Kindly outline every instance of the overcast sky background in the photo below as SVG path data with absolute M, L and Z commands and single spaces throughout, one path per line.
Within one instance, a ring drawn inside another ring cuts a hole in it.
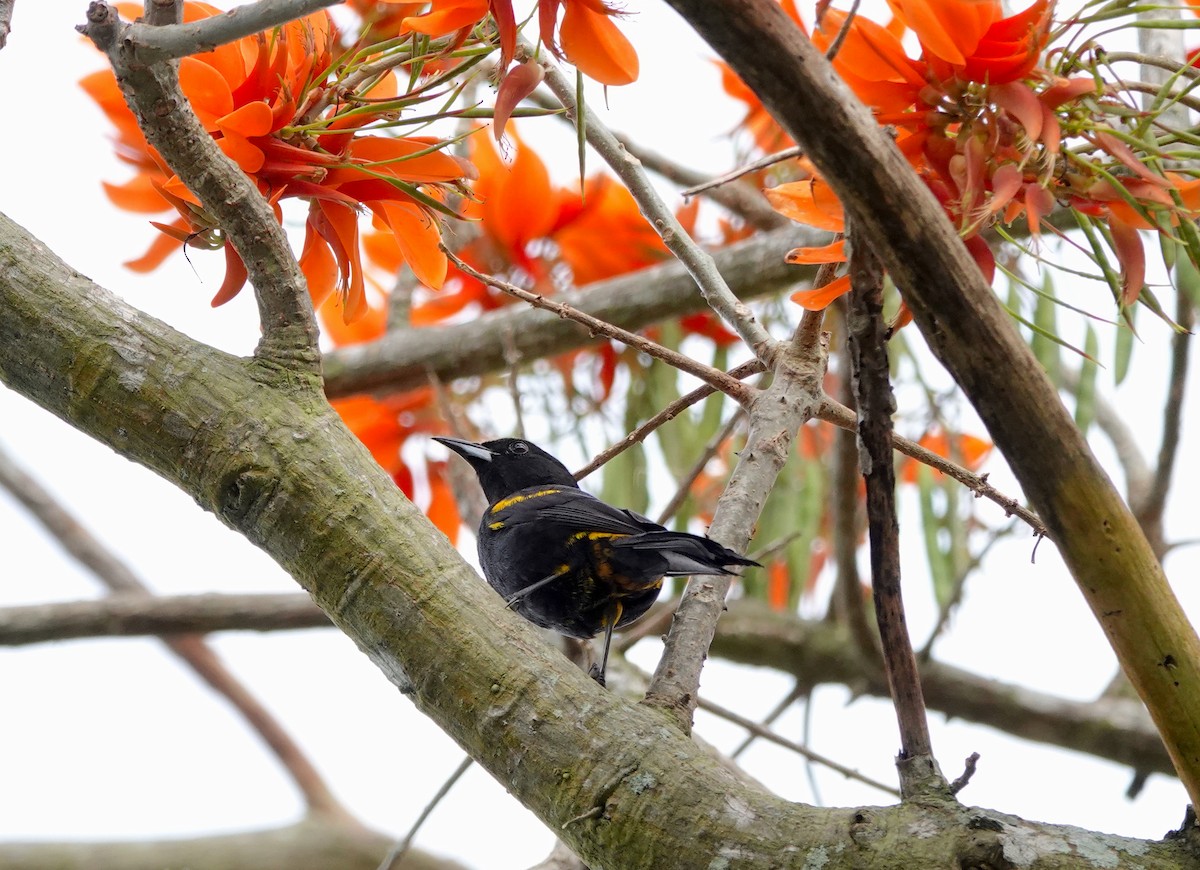
M 259 828 L 294 821 L 303 809 L 289 781 L 236 715 L 151 639 L 81 641 L 0 651 L 0 839 L 115 839 L 184 836 Z M 149 277 L 131 274 L 119 262 L 141 254 L 154 235 L 144 217 L 115 211 L 101 192 L 100 180 L 123 181 L 128 173 L 112 156 L 107 124 L 74 83 L 104 61 L 72 31 L 83 19 L 86 3 L 22 1 L 7 46 L 0 54 L 0 110 L 7 132 L 0 140 L 0 207 L 88 277 L 195 338 L 239 354 L 251 351 L 259 332 L 250 292 L 215 312 L 207 303 L 221 281 L 222 257 L 198 251 L 191 267 L 178 255 Z M 404 699 L 344 636 L 327 630 L 264 635 L 226 634 L 210 639 L 223 658 L 293 733 L 352 813 L 380 830 L 403 833 L 461 758 L 461 751 Z M 13 393 L 0 387 L 0 444 L 55 493 L 157 593 L 294 591 L 296 586 L 273 562 L 165 482 L 70 428 Z M 1112 655 L 1051 545 L 1044 542 L 1030 565 L 1030 540 L 1020 537 L 999 547 L 988 572 L 969 585 L 967 604 L 938 650 L 940 659 L 1038 689 L 1082 699 L 1095 698 L 1114 673 Z M 933 715 L 934 746 L 947 775 L 955 776 L 972 750 L 984 756 L 963 800 L 1033 818 L 1146 837 L 1159 837 L 1182 820 L 1186 797 L 1175 780 L 1154 775 L 1137 801 L 1124 800 L 1131 771 Z M 642 82 L 592 101 L 610 124 L 684 163 L 716 174 L 729 168 L 732 153 L 726 134 L 741 116 L 738 106 L 720 96 L 717 72 L 699 41 L 658 3 L 646 2 L 623 26 L 642 56 Z M 480 868 L 523 868 L 546 856 L 554 837 L 479 768 L 473 768 L 427 823 L 417 843 Z M 102 596 L 95 581 L 64 555 L 6 494 L 0 493 L 0 606 Z M 891 706 L 834 688 L 818 690 L 810 723 L 812 747 L 888 783 L 896 780 L 892 763 L 898 740 Z M 1168 330 L 1144 316 L 1134 374 L 1114 398 L 1150 456 L 1157 452 Z M 750 717 L 762 717 L 791 687 L 786 676 L 710 661 L 704 676 L 705 695 Z M 760 742 L 745 757 L 748 770 L 788 798 L 813 801 L 802 761 L 792 754 Z M 1197 538 L 1195 513 L 1180 507 L 1200 477 L 1193 451 L 1197 389 L 1192 383 L 1170 533 Z M 905 550 L 910 624 L 920 642 L 933 625 L 921 544 L 913 523 Z M 817 769 L 823 798 L 836 806 L 887 802 L 886 796 Z M 1167 568 L 1192 616 L 1200 612 L 1194 552 L 1185 548 L 1169 558 Z M 740 731 L 701 713 L 698 731 L 726 751 L 740 743 Z M 556 132 L 556 175 L 566 184 L 574 174 L 573 145 Z M 794 740 L 803 733 L 803 706 L 797 704 L 776 727 Z M 642 643 L 631 658 L 648 669 L 658 656 L 655 644 Z M 992 461 L 993 484 L 1017 492 L 1005 467 Z M 1073 297 L 1105 310 L 1090 286 Z

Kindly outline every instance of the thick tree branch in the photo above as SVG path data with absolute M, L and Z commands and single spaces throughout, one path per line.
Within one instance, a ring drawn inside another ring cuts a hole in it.
M 1151 712 L 1193 802 L 1200 803 L 1200 640 L 1184 615 L 1147 540 L 1095 458 L 1037 362 L 1012 325 L 932 195 L 881 128 L 782 9 L 770 0 L 731 0 L 718 4 L 694 0 L 668 0 L 731 65 L 799 144 L 838 195 L 852 223 L 870 241 L 907 302 L 923 335 L 971 400 L 1050 533 L 1136 689 Z
M 378 341 L 337 350 L 324 357 L 326 392 L 331 398 L 377 389 L 410 389 L 427 384 L 432 373 L 441 382 L 510 368 L 514 355 L 518 361 L 528 361 L 583 346 L 589 339 L 585 330 L 551 313 L 516 306 L 486 314 L 465 324 L 394 331 Z M 684 266 L 675 260 L 631 274 L 598 283 L 555 297 L 581 311 L 622 328 L 634 330 L 670 317 L 707 310 Z M 774 293 L 814 275 L 814 269 L 785 264 L 779 251 L 815 243 L 815 232 L 791 228 L 760 235 L 715 252 L 712 257 L 734 292 L 745 299 Z
M 188 839 L 124 842 L 0 843 L 0 865 L 25 870 L 158 870 L 183 867 L 198 870 L 375 870 L 388 850 L 389 841 L 381 835 L 357 825 L 335 822 L 317 816 L 283 828 Z M 463 864 L 414 851 L 407 854 L 397 870 L 464 870 Z
M 175 65 L 169 61 L 146 66 L 133 56 L 129 34 L 132 26 L 119 20 L 117 10 L 106 2 L 92 2 L 88 9 L 88 23 L 78 28 L 108 57 L 121 89 L 146 138 L 189 189 L 198 196 L 206 212 L 225 233 L 244 263 L 256 293 L 263 335 L 256 355 L 270 363 L 286 365 L 294 381 L 316 390 L 319 370 L 316 327 L 306 281 L 270 205 L 252 182 L 222 151 L 197 119 L 180 88 Z
M 6 46 L 8 36 L 11 32 L 11 22 L 15 5 L 15 0 L 0 0 L 0 50 Z

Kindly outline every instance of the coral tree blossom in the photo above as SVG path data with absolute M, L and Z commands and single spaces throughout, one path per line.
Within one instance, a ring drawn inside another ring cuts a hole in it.
M 180 83 L 199 119 L 224 152 L 247 173 L 281 218 L 280 200 L 298 197 L 309 204 L 301 263 L 316 305 L 335 291 L 341 296 L 344 318 L 352 321 L 366 312 L 359 234 L 359 212 L 365 210 L 390 233 L 418 280 L 438 288 L 446 276 L 446 256 L 439 250 L 440 232 L 435 216 L 444 189 L 456 187 L 475 174 L 470 164 L 444 152 L 438 139 L 363 134 L 362 129 L 384 113 L 374 107 L 396 97 L 395 77 L 389 72 L 376 80 L 359 100 L 344 104 L 333 89 L 340 83 L 332 73 L 336 35 L 328 15 L 321 11 L 277 28 L 180 61 Z M 110 198 L 121 208 L 152 214 L 175 208 L 176 219 L 155 225 L 164 233 L 143 257 L 126 264 L 138 271 L 152 270 L 182 244 L 225 250 L 226 278 L 213 300 L 215 306 L 229 300 L 245 285 L 246 272 L 240 256 L 202 207 L 143 137 L 109 69 L 88 76 L 80 83 L 105 112 L 116 129 L 118 155 L 137 171 L 124 185 L 105 185 Z M 194 2 L 185 4 L 185 20 L 196 20 L 220 13 L 212 6 Z M 137 7 L 122 12 L 136 15 Z
M 1120 303 L 1135 302 L 1144 285 L 1145 257 L 1138 229 L 1163 230 L 1194 214 L 1200 203 L 1199 181 L 1148 167 L 1112 124 L 1113 91 L 1091 74 L 1065 77 L 1040 64 L 1051 34 L 1053 0 L 1038 0 L 1015 15 L 1004 16 L 1000 0 L 890 0 L 893 17 L 887 26 L 834 8 L 825 9 L 811 35 L 815 46 L 827 52 L 840 33 L 843 38 L 832 65 L 863 103 L 871 108 L 878 122 L 894 130 L 897 145 L 939 200 L 986 277 L 991 280 L 996 261 L 979 232 L 994 223 L 1007 224 L 1023 217 L 1035 238 L 1046 226 L 1045 219 L 1060 204 L 1107 225 L 1112 251 L 1121 267 Z M 840 202 L 817 172 L 802 160 L 803 180 L 785 183 L 765 191 L 775 209 L 798 222 L 839 233 L 845 228 Z M 826 286 L 798 292 L 792 298 L 807 309 L 821 309 L 849 287 L 845 276 Z M 775 145 L 781 141 L 757 101 L 749 101 L 746 123 L 756 142 Z M 797 249 L 787 255 L 793 263 L 844 262 L 841 242 L 822 247 Z M 919 55 L 911 57 L 901 39 L 908 32 L 916 37 Z M 726 74 L 726 90 L 744 99 L 740 83 Z M 1080 147 L 1064 148 L 1066 138 L 1074 136 Z M 803 27 L 790 0 L 783 5 Z

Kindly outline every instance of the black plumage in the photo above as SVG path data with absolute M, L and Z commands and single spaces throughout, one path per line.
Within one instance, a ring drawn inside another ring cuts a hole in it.
M 707 538 L 670 530 L 632 511 L 615 508 L 580 489 L 565 465 L 532 443 L 518 439 L 500 439 L 479 444 L 455 438 L 435 438 L 465 459 L 476 473 L 489 504 L 480 524 L 478 539 L 480 563 L 488 583 L 520 614 L 535 624 L 575 638 L 591 638 L 603 630 L 606 636 L 601 666 L 592 673 L 602 684 L 612 630 L 629 624 L 644 615 L 657 598 L 664 577 L 732 573 L 727 566 L 758 564 Z

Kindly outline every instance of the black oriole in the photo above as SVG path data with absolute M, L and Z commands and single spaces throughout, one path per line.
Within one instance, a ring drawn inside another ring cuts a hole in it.
M 583 640 L 605 631 L 604 649 L 599 668 L 593 667 L 592 675 L 602 686 L 613 629 L 627 625 L 644 615 L 658 596 L 664 576 L 731 574 L 726 566 L 758 564 L 705 537 L 671 531 L 631 511 L 615 508 L 580 489 L 570 471 L 551 455 L 527 441 L 508 438 L 479 443 L 438 436 L 437 440 L 465 459 L 476 472 L 489 505 L 482 518 L 478 537 L 479 559 L 487 582 L 519 613 L 534 624 Z

